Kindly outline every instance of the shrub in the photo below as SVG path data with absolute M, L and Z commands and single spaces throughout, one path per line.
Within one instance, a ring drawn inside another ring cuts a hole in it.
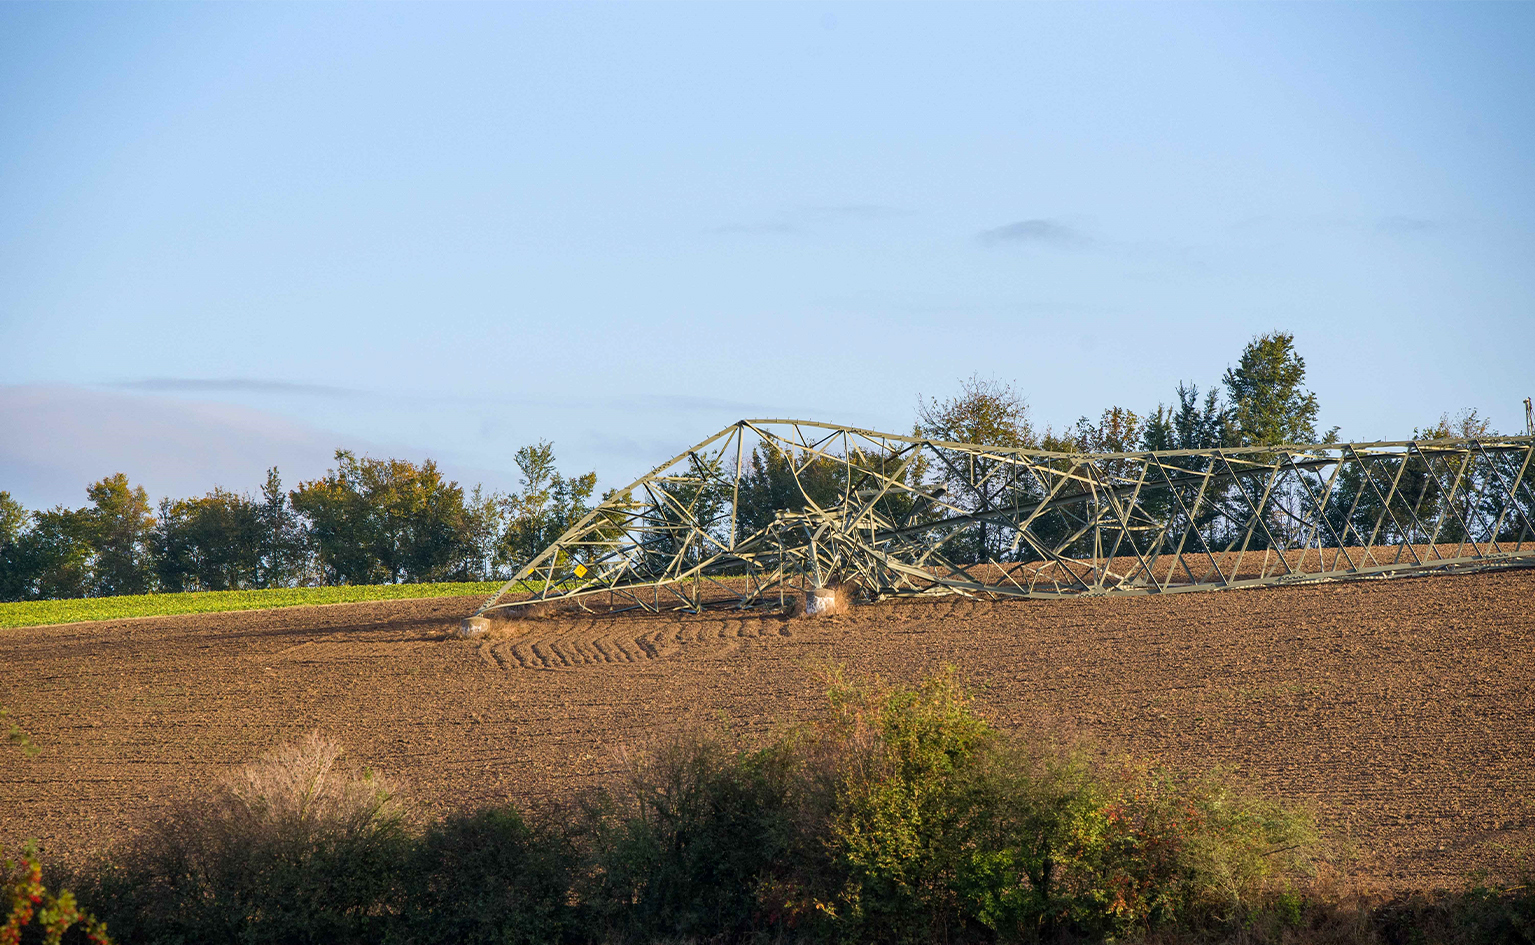
M 1535 944 L 1535 847 L 1509 849 L 1513 860 L 1495 875 L 1482 871 L 1470 876 L 1464 888 L 1456 891 L 1420 892 L 1397 897 L 1375 909 L 1372 923 L 1380 941 L 1387 943 L 1443 942 L 1452 945 Z
M 1238 923 L 1280 897 L 1293 894 L 1293 880 L 1308 873 L 1317 838 L 1308 816 L 1238 795 L 1215 777 L 1190 778 L 1161 767 L 1127 766 L 1088 782 L 1082 800 L 1072 812 L 1066 842 L 1059 850 L 1057 913 L 1078 930 L 1113 935 L 1174 924 L 1186 927 L 1220 927 Z
M 763 926 L 757 894 L 774 863 L 781 859 L 788 832 L 783 772 L 773 752 L 748 752 L 721 739 L 694 735 L 674 742 L 634 765 L 621 789 L 593 793 L 584 799 L 582 840 L 589 866 L 581 891 L 588 933 L 599 940 L 646 941 L 669 937 L 736 940 Z
M 1213 779 L 1184 779 L 1167 770 L 1091 761 L 1085 750 L 1033 733 L 1004 736 L 977 716 L 951 671 L 930 678 L 914 689 L 850 683 L 838 674 L 830 682 L 831 715 L 795 739 L 800 839 L 770 891 L 791 922 L 804 924 L 828 938 L 887 942 L 978 939 L 1024 940 L 1062 935 L 1116 936 L 1170 925 L 1217 926 L 1242 919 L 1242 911 L 1286 890 L 1290 879 L 1303 873 L 1316 836 L 1305 818 L 1237 795 Z
M 427 829 L 411 859 L 401 919 L 390 940 L 405 943 L 501 943 L 515 945 L 571 941 L 575 928 L 573 910 L 568 900 L 575 863 L 569 840 L 552 830 L 531 828 L 513 808 L 492 808 L 449 816 Z
M 835 673 L 830 680 L 830 715 L 800 740 L 806 796 L 800 825 L 810 832 L 800 847 L 811 849 L 818 838 L 826 851 L 817 875 L 806 876 L 818 924 L 826 931 L 890 941 L 949 937 L 966 923 L 956 882 L 971 844 L 976 809 L 975 770 L 999 740 L 995 731 L 970 710 L 952 674 L 933 676 L 916 689 L 856 686 Z
M 0 945 L 19 945 L 26 933 L 31 941 L 41 940 L 48 945 L 58 945 L 66 934 L 72 930 L 87 941 L 99 945 L 112 945 L 105 924 L 88 913 L 80 909 L 72 892 L 65 888 L 56 894 L 50 893 L 43 882 L 42 865 L 34 845 L 28 844 L 18 864 L 6 860 L 0 872 L 0 880 L 4 880 L 7 921 L 0 929 Z
M 207 797 L 187 800 L 140 836 L 124 860 L 97 871 L 94 894 L 124 939 L 149 942 L 317 943 L 379 941 L 402 882 L 410 835 L 404 810 L 393 787 L 375 775 L 344 764 L 338 745 L 313 734 L 296 745 L 280 748 L 218 783 Z

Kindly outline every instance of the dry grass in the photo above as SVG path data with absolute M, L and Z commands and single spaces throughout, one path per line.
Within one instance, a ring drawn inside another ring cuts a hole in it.
M 225 777 L 218 789 L 253 817 L 273 823 L 311 824 L 322 823 L 363 825 L 380 820 L 398 820 L 408 813 L 398 786 L 377 774 L 349 763 L 337 741 L 313 732 L 297 742 L 281 746 Z

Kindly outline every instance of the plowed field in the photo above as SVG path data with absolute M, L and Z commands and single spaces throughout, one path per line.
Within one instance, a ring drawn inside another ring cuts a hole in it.
M 1350 869 L 1363 880 L 1402 887 L 1450 884 L 1535 826 L 1535 573 L 1524 571 L 1157 597 L 978 603 L 958 599 L 873 605 L 825 619 L 670 615 L 525 621 L 496 641 L 459 641 L 447 634 L 479 602 L 472 598 L 356 604 L 0 630 L 0 698 L 42 750 L 36 758 L 0 750 L 0 846 L 38 835 L 56 857 L 83 854 L 123 836 L 170 800 L 285 739 L 316 729 L 337 736 L 360 761 L 409 782 L 416 797 L 437 807 L 511 798 L 529 803 L 568 794 L 618 771 L 623 755 L 681 728 L 727 717 L 750 734 L 804 718 L 820 704 L 814 666 L 832 660 L 891 678 L 913 679 L 945 663 L 956 665 L 999 725 L 1072 729 L 1133 753 L 1191 767 L 1223 766 L 1254 791 L 1314 805 L 1331 834 L 1353 848 Z

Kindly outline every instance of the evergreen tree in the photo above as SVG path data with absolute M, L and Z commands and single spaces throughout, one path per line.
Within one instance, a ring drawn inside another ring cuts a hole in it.
M 1228 369 L 1223 378 L 1231 404 L 1236 437 L 1241 445 L 1275 445 L 1285 443 L 1311 443 L 1317 440 L 1315 422 L 1319 408 L 1316 396 L 1304 388 L 1305 362 L 1295 350 L 1293 334 L 1277 331 L 1255 337 L 1246 347 L 1237 366 Z
M 1144 448 L 1155 451 L 1212 449 L 1233 444 L 1231 411 L 1221 401 L 1218 391 L 1212 389 L 1207 392 L 1201 405 L 1198 385 L 1180 383 L 1176 389 L 1177 407 L 1159 406 L 1147 420 L 1142 433 Z
M 737 510 L 737 533 L 742 536 L 749 535 L 771 525 L 779 511 L 799 512 L 807 507 L 806 498 L 823 508 L 839 504 L 845 487 L 845 477 L 840 463 L 825 457 L 798 456 L 771 443 L 763 443 L 754 450 L 742 473 Z
M 256 511 L 260 525 L 260 542 L 257 587 L 284 587 L 314 583 L 319 579 L 312 552 L 310 536 L 305 524 L 291 504 L 277 468 L 272 466 L 267 472 L 267 476 L 261 490 L 261 501 Z

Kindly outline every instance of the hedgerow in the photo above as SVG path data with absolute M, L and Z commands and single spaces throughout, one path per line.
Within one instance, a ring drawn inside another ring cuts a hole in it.
M 265 757 L 154 823 L 115 855 L 74 875 L 81 899 L 99 911 L 121 941 L 150 943 L 367 942 L 404 943 L 613 943 L 689 942 L 924 943 L 1102 941 L 1395 942 L 1414 921 L 1444 934 L 1426 940 L 1462 942 L 1528 941 L 1535 907 L 1529 887 L 1484 884 L 1466 893 L 1347 908 L 1308 886 L 1322 845 L 1307 814 L 1244 794 L 1216 775 L 1192 776 L 1033 730 L 1002 732 L 979 715 L 952 673 L 940 673 L 911 688 L 831 674 L 825 715 L 764 744 L 746 744 L 727 732 L 694 733 L 638 756 L 618 783 L 532 815 L 498 805 L 426 821 L 382 778 L 347 762 L 337 746 L 317 738 Z

